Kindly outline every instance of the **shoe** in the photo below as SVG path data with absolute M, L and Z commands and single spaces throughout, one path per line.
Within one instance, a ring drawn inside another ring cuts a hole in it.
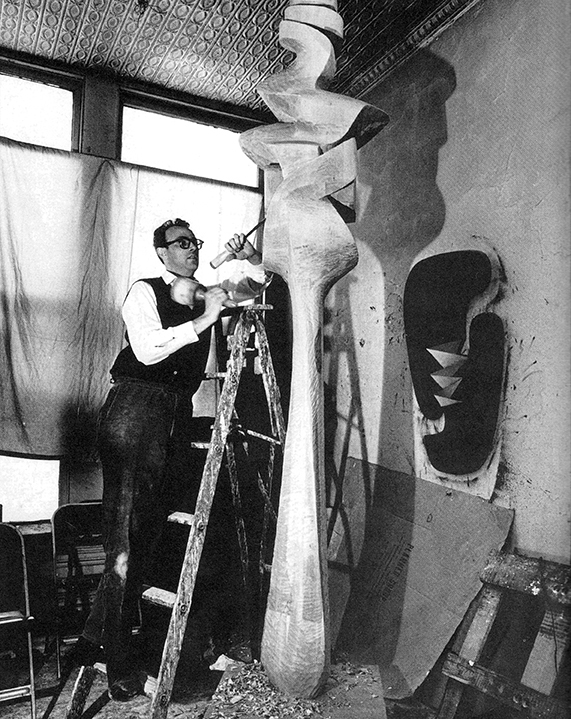
M 109 696 L 114 700 L 120 702 L 127 702 L 133 699 L 137 696 L 144 694 L 144 685 L 138 672 L 134 671 L 128 675 L 114 681 L 109 687 Z
M 249 640 L 244 641 L 234 645 L 226 651 L 226 655 L 231 659 L 242 662 L 246 664 L 251 664 L 253 661 L 252 653 Z
M 103 651 L 101 647 L 93 643 L 82 636 L 80 636 L 72 650 L 66 659 L 66 663 L 69 668 L 81 666 L 92 666 L 99 661 L 104 661 L 103 656 Z

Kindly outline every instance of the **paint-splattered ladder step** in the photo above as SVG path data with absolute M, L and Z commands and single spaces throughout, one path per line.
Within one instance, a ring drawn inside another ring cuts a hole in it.
M 172 609 L 176 599 L 176 593 L 172 592 L 156 587 L 150 587 L 144 591 L 142 595 L 143 600 L 155 605 L 165 607 Z

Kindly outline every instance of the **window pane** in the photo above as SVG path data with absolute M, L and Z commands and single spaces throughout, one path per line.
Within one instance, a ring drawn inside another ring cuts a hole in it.
M 72 132 L 73 95 L 72 91 L 12 76 L 0 74 L 0 134 L 11 139 L 71 151 Z
M 123 108 L 122 152 L 121 159 L 124 161 L 196 176 L 236 183 L 254 187 L 258 186 L 258 168 L 242 151 L 239 145 L 239 133 L 157 113 L 128 107 Z

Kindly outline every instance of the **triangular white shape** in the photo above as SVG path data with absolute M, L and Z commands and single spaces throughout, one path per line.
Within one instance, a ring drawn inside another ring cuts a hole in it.
M 459 363 L 463 363 L 467 360 L 466 356 L 441 351 L 434 349 L 427 349 L 427 350 L 438 362 L 442 367 L 448 367 Z
M 441 407 L 443 407 L 454 404 L 459 403 L 460 403 L 460 401 L 444 397 L 438 396 L 440 395 L 435 395 L 436 400 L 437 400 Z
M 445 388 L 453 386 L 453 391 L 457 387 L 462 380 L 462 377 L 446 376 L 442 376 L 435 373 L 431 375 L 433 378 L 441 388 Z
M 457 374 L 465 363 L 467 359 L 467 357 L 460 355 L 456 355 L 462 359 L 457 362 L 446 367 L 442 368 L 431 374 L 432 377 L 436 379 L 437 376 L 442 377 L 448 377 L 457 376 Z
M 455 391 L 458 386 L 462 380 L 460 377 L 456 382 L 450 384 L 449 386 L 442 388 L 438 394 L 444 397 L 451 398 Z

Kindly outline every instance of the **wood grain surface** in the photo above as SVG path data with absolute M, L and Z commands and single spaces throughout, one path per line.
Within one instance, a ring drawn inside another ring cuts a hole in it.
M 322 316 L 324 299 L 331 286 L 356 265 L 358 257 L 355 241 L 343 218 L 329 198 L 333 196 L 352 210 L 358 147 L 376 134 L 389 119 L 383 112 L 360 101 L 331 93 L 323 89 L 335 73 L 335 56 L 331 37 L 342 37 L 342 23 L 333 0 L 316 9 L 314 2 L 292 1 L 280 26 L 279 43 L 296 54 L 294 62 L 284 71 L 265 80 L 257 90 L 280 122 L 241 134 L 243 151 L 272 177 L 272 191 L 267 194 L 264 239 L 264 265 L 287 281 L 292 304 L 293 342 L 292 383 L 277 531 L 262 645 L 262 663 L 272 682 L 282 691 L 300 697 L 312 697 L 320 693 L 328 676 L 330 663 L 325 517 L 322 355 Z

